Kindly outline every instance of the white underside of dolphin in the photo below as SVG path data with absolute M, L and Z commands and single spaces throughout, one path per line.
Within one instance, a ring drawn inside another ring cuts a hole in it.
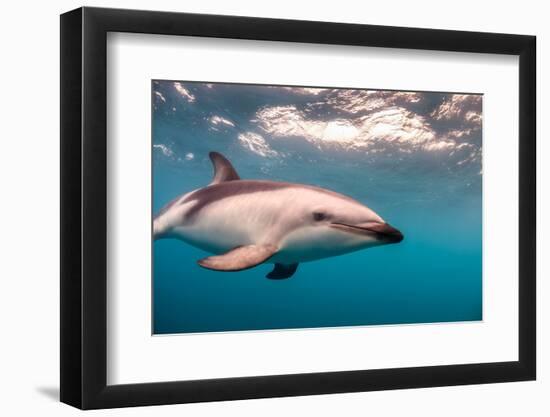
M 197 262 L 201 267 L 219 271 L 238 271 L 251 268 L 263 263 L 274 263 L 275 267 L 266 277 L 274 279 L 288 278 L 293 275 L 300 262 L 312 261 L 385 244 L 400 242 L 404 238 L 400 232 L 388 224 L 371 209 L 347 196 L 314 186 L 261 180 L 241 180 L 231 163 L 219 153 L 211 152 L 209 156 L 214 166 L 214 179 L 208 186 L 183 195 L 175 199 L 163 208 L 153 221 L 153 239 L 176 238 L 214 254 Z

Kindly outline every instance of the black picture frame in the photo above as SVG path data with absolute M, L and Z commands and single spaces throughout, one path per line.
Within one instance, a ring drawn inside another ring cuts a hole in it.
M 82 409 L 89 409 L 335 393 L 533 380 L 536 376 L 536 145 L 535 141 L 536 75 L 536 38 L 532 36 L 288 20 L 83 7 L 61 15 L 61 358 L 61 401 Z M 107 317 L 106 306 L 107 182 L 106 41 L 108 32 L 120 32 L 328 44 L 517 55 L 519 59 L 519 304 L 519 361 L 334 372 L 117 385 L 107 385 Z

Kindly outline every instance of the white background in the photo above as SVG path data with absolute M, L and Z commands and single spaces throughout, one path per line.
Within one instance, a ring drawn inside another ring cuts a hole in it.
M 212 40 L 129 34 L 111 34 L 108 39 L 108 278 L 108 384 L 116 384 L 312 372 L 509 361 L 517 361 L 517 293 L 518 247 L 517 243 L 518 125 L 518 57 L 458 53 L 393 50 L 373 48 L 310 45 L 236 40 Z M 343 328 L 220 333 L 151 337 L 151 247 L 150 212 L 151 202 L 150 79 L 182 79 L 197 80 L 352 87 L 356 86 L 416 90 L 481 92 L 483 98 L 483 322 L 396 326 L 372 326 Z M 229 63 L 220 72 L 219 62 Z
M 78 412 L 58 402 L 58 280 L 58 211 L 59 207 L 58 172 L 59 88 L 58 13 L 82 5 L 73 1 L 58 1 L 55 5 L 44 2 L 13 2 L 4 7 L 1 29 L 3 98 L 1 102 L 3 147 L 0 163 L 3 197 L 1 210 L 2 252 L 0 275 L 4 281 L 0 314 L 3 333 L 0 358 L 2 400 L 0 410 L 7 415 L 72 415 Z M 550 273 L 550 264 L 548 260 L 550 223 L 539 215 L 539 376 L 536 382 L 290 398 L 104 411 L 93 413 L 101 415 L 186 415 L 201 416 L 228 415 L 242 416 L 298 414 L 393 415 L 451 416 L 478 415 L 548 415 L 550 408 L 547 395 L 550 389 L 550 363 L 545 352 L 549 352 L 550 330 L 546 319 L 550 313 L 549 305 L 542 302 L 550 296 L 547 278 Z M 88 1 L 88 5 L 212 13 L 249 15 L 363 23 L 536 34 L 538 38 L 538 73 L 547 72 L 550 34 L 543 9 L 543 2 L 527 1 L 496 4 L 465 0 L 456 3 L 399 1 L 370 3 L 356 1 L 316 2 L 314 7 L 289 0 L 276 2 L 203 0 L 191 3 L 158 0 L 153 2 L 136 1 Z M 550 97 L 549 85 L 539 80 L 539 176 L 539 213 L 550 210 L 549 194 L 541 191 L 550 174 L 548 166 L 542 167 L 541 161 L 550 158 L 549 147 L 540 140 L 548 130 L 541 117 Z

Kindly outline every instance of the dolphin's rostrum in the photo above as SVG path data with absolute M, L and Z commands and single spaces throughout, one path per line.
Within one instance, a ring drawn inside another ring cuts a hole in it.
M 343 254 L 370 247 L 400 242 L 404 236 L 372 210 L 350 197 L 318 187 L 300 184 L 259 180 L 242 180 L 228 160 L 216 151 L 209 154 L 214 167 L 214 178 L 208 186 L 178 197 L 163 208 L 153 220 L 153 239 L 177 238 L 215 255 L 197 261 L 201 267 L 219 271 L 238 271 L 251 268 L 263 263 L 275 263 L 274 269 L 266 276 L 271 279 L 291 278 L 300 263 Z

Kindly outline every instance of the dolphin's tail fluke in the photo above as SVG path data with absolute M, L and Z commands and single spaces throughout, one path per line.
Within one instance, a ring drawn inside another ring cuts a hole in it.
M 164 237 L 165 237 L 165 231 L 161 224 L 158 217 L 156 217 L 153 221 L 153 228 L 152 235 L 153 241 L 155 241 Z

